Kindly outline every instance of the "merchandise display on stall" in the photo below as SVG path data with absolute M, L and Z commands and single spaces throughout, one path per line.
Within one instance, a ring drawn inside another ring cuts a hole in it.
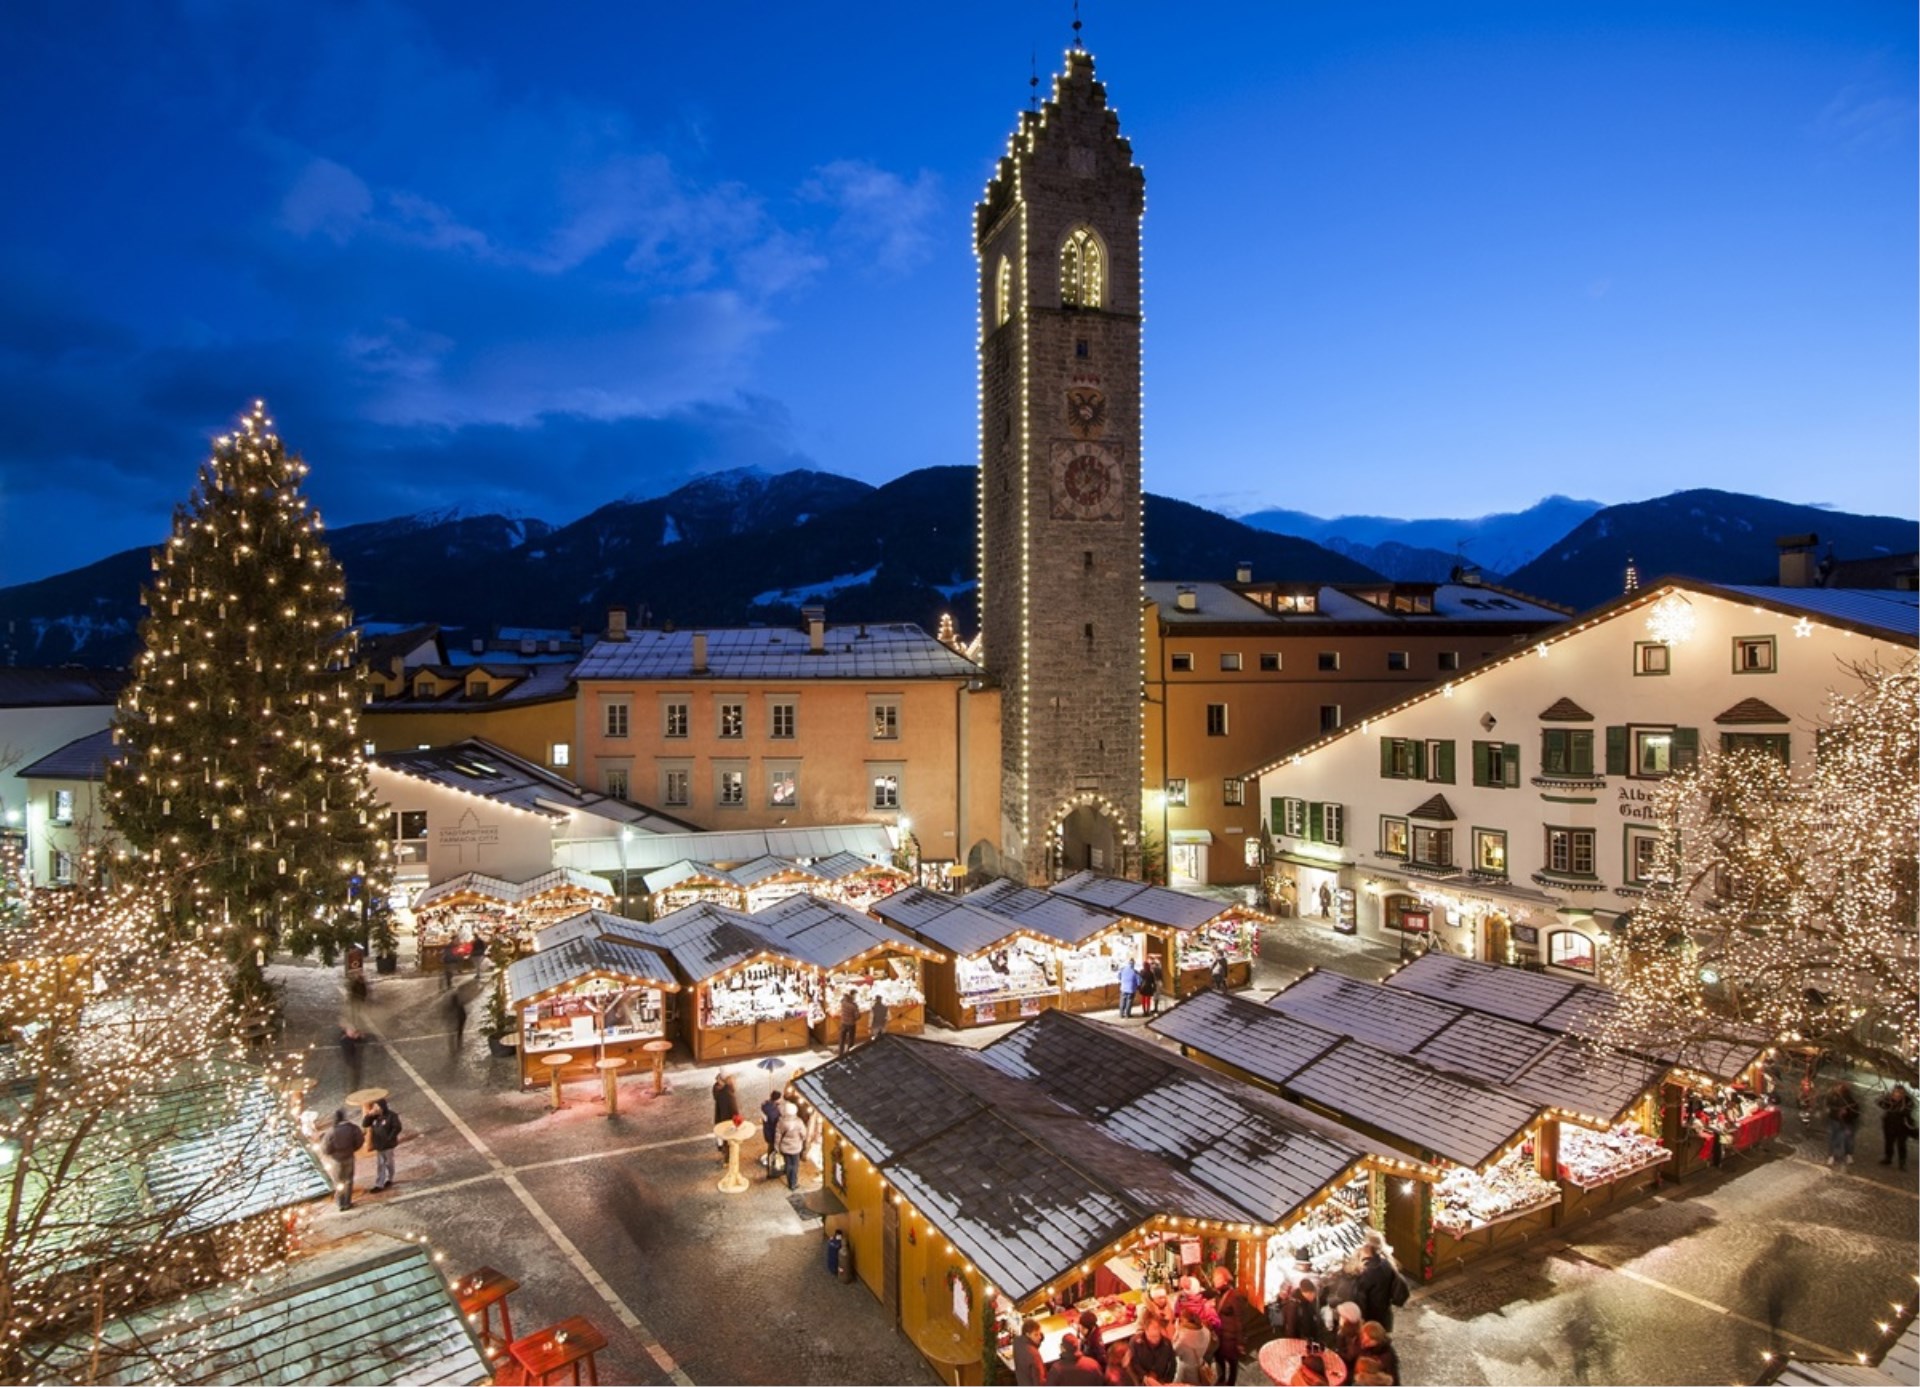
M 1229 965 L 1250 964 L 1259 957 L 1259 925 L 1256 921 L 1235 916 L 1224 916 L 1177 936 L 1178 966 L 1182 972 L 1210 967 L 1216 954 L 1224 955 Z
M 955 961 L 957 986 L 961 1005 L 966 1008 L 989 1006 L 1001 1001 L 1055 995 L 1058 990 L 1056 975 L 1057 952 L 1022 939 L 1016 939 L 980 955 L 958 957 Z
M 1124 961 L 1131 959 L 1138 963 L 1141 957 L 1140 935 L 1134 933 L 1107 934 L 1076 949 L 1061 952 L 1063 990 L 1070 993 L 1088 992 L 1117 987 L 1120 968 Z
M 1300 1221 L 1269 1241 L 1267 1263 L 1270 1284 L 1265 1290 L 1269 1299 L 1284 1285 L 1309 1275 L 1321 1279 L 1338 1268 L 1360 1249 L 1370 1228 L 1370 1175 L 1363 1174 L 1333 1192 Z M 1305 1262 L 1307 1270 L 1298 1269 L 1300 1262 Z
M 1611 1130 L 1595 1131 L 1564 1122 L 1559 1129 L 1559 1178 L 1584 1190 L 1615 1182 L 1671 1159 L 1673 1154 L 1664 1144 L 1638 1130 L 1630 1123 L 1623 1123 Z
M 803 1017 L 811 1024 L 823 1019 L 825 1013 L 811 985 L 816 975 L 784 964 L 761 963 L 738 969 L 723 979 L 702 989 L 702 1027 L 713 1029 L 747 1026 L 762 1022 Z
M 1559 1203 L 1562 1194 L 1558 1185 L 1539 1176 L 1534 1167 L 1533 1147 L 1529 1141 L 1481 1173 L 1461 1166 L 1448 1171 L 1434 1186 L 1432 1223 L 1435 1230 L 1457 1239 L 1488 1227 Z
M 910 955 L 888 955 L 864 959 L 855 971 L 832 970 L 826 973 L 822 993 L 815 1007 L 816 1014 L 836 1013 L 841 996 L 852 990 L 857 1006 L 864 1015 L 869 1012 L 877 995 L 895 1015 L 909 1007 L 924 1004 L 920 960 Z
M 657 987 L 636 987 L 605 977 L 589 977 L 568 990 L 544 998 L 523 1011 L 522 1051 L 532 1053 L 594 1045 L 603 1039 L 608 1042 L 653 1038 L 664 1034 L 663 996 Z

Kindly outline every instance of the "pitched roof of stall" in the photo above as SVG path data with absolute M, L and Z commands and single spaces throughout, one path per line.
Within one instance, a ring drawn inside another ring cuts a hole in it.
M 826 969 L 837 968 L 854 959 L 877 949 L 891 949 L 940 960 L 945 956 L 859 910 L 802 892 L 752 914 L 751 919 L 769 935 L 783 941 L 791 954 Z
M 795 875 L 821 881 L 820 875 L 809 866 L 805 866 L 792 859 L 770 854 L 766 854 L 728 870 L 727 876 L 742 887 L 751 887 L 778 876 Z
M 894 850 L 885 825 L 866 823 L 862 824 L 677 833 L 668 832 L 636 837 L 624 845 L 627 869 L 637 873 L 650 872 L 682 861 L 721 864 L 746 862 L 767 854 L 810 860 L 848 853 L 876 863 L 889 861 Z
M 91 1335 L 80 1336 L 56 1349 L 45 1365 L 50 1379 L 134 1384 L 309 1383 L 422 1384 L 479 1384 L 492 1381 L 490 1365 L 427 1247 L 380 1232 L 359 1233 L 303 1254 L 255 1281 L 199 1292 L 105 1324 L 98 1346 Z
M 1025 927 L 1008 918 L 966 903 L 965 899 L 914 886 L 892 894 L 870 905 L 870 911 L 881 919 L 927 939 L 956 957 L 975 955 L 1022 931 Z
M 1297 1020 L 1292 1024 L 1274 1024 L 1274 1013 L 1248 998 L 1209 990 L 1200 992 L 1152 1019 L 1148 1028 L 1178 1043 L 1226 1060 L 1265 1080 L 1279 1085 L 1345 1039 L 1340 1032 Z
M 1519 1096 L 1611 1125 L 1641 1096 L 1662 1082 L 1671 1066 L 1585 1043 L 1571 1036 L 1560 1036 L 1525 1067 L 1507 1079 L 1504 1086 Z
M 837 852 L 811 863 L 811 870 L 825 881 L 836 882 L 852 876 L 870 872 L 894 874 L 905 880 L 909 875 L 888 862 L 880 862 L 849 852 Z
M 599 910 L 584 910 L 538 930 L 534 935 L 533 942 L 536 950 L 550 949 L 570 940 L 607 936 L 644 947 L 648 944 L 647 927 L 643 922 Z
M 1331 1031 L 1378 1044 L 1401 1053 L 1408 1053 L 1445 1027 L 1459 1015 L 1456 1008 L 1438 1005 L 1412 993 L 1393 993 L 1368 982 L 1327 970 L 1314 970 L 1271 997 L 1265 1006 Z
M 655 951 L 636 942 L 628 935 L 595 934 L 578 936 L 545 945 L 536 952 L 512 961 L 507 972 L 507 1003 L 513 1007 L 594 975 L 610 975 L 666 990 L 679 990 L 668 963 Z
M 1219 900 L 1140 882 L 1083 871 L 1052 886 L 1051 891 L 1147 924 L 1189 931 L 1239 907 Z
M 1033 931 L 1075 945 L 1120 923 L 1114 912 L 1097 909 L 1071 897 L 1022 885 L 1004 878 L 965 894 L 965 902 L 1012 920 Z
M 766 930 L 750 916 L 702 901 L 675 911 L 647 926 L 646 937 L 669 954 L 689 983 L 700 983 L 762 953 L 804 962 L 786 942 Z

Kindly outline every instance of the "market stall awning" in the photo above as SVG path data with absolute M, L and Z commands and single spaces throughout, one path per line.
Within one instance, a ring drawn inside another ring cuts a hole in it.
M 1202 828 L 1198 829 L 1177 828 L 1169 831 L 1168 838 L 1169 842 L 1174 844 L 1211 845 L 1214 839 L 1210 830 Z
M 806 968 L 819 966 L 797 956 L 784 940 L 756 924 L 752 916 L 701 901 L 675 911 L 645 927 L 647 940 L 668 954 L 689 985 L 704 983 L 760 956 Z
M 1144 923 L 1178 931 L 1194 930 L 1226 914 L 1266 919 L 1262 913 L 1243 904 L 1194 893 L 1083 871 L 1051 886 L 1053 892 Z
M 1025 886 L 1003 878 L 966 894 L 962 899 L 970 906 L 976 906 L 1003 917 L 1035 933 L 1056 939 L 1065 944 L 1077 946 L 1096 935 L 1127 923 L 1118 913 L 1093 907 L 1069 897 Z
M 674 992 L 680 987 L 666 961 L 656 952 L 622 937 L 596 936 L 573 938 L 513 961 L 507 969 L 507 1000 L 510 1007 L 522 1006 L 559 989 L 596 976 Z
M 855 959 L 882 949 L 913 954 L 934 961 L 944 961 L 945 955 L 854 908 L 801 893 L 754 913 L 750 918 L 768 934 L 782 941 L 791 953 L 822 968 L 839 968 Z
M 34 1380 L 188 1384 L 483 1384 L 493 1381 L 490 1365 L 426 1246 L 382 1233 L 359 1233 L 305 1254 L 254 1282 L 216 1287 L 102 1325 L 97 1363 L 92 1335 L 79 1336 L 46 1353 Z
M 872 904 L 869 911 L 884 921 L 927 940 L 956 957 L 976 955 L 1029 930 L 1009 919 L 965 902 L 965 898 L 931 891 L 920 887 L 909 887 Z

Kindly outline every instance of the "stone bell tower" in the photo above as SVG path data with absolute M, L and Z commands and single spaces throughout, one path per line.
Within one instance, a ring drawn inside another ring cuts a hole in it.
M 1121 875 L 1138 872 L 1142 780 L 1142 686 L 1141 289 L 1139 239 L 1145 184 L 1087 52 L 1075 45 L 1042 108 L 1024 112 L 975 215 L 980 333 L 979 577 L 984 663 L 1002 684 L 1002 871 L 1040 883 L 1085 867 Z

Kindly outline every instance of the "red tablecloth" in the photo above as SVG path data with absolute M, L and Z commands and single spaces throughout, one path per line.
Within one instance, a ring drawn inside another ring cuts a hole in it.
M 1778 1136 L 1781 1128 L 1781 1109 L 1777 1107 L 1762 1107 L 1740 1120 L 1732 1133 L 1721 1138 L 1729 1150 L 1742 1150 Z M 1713 1136 L 1709 1134 L 1701 1138 L 1700 1159 L 1711 1160 L 1713 1150 Z

